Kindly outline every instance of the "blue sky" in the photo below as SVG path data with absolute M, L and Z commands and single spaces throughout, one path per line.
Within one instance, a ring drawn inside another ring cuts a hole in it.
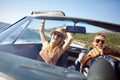
M 21 18 L 27 15 L 31 15 L 29 14 L 33 11 L 37 11 L 52 10 L 57 10 L 64 11 L 68 17 L 69 16 L 82 18 L 98 20 L 110 22 L 120 24 L 120 0 L 0 0 L 0 22 L 13 23 L 15 22 Z

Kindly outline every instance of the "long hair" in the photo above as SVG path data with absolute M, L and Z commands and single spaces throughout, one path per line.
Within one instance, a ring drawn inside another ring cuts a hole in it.
M 52 53 L 59 51 L 65 42 L 62 40 L 54 47 L 56 48 L 52 49 Z M 49 41 L 48 47 L 47 45 L 46 50 L 50 50 L 52 46 L 52 43 L 51 45 Z

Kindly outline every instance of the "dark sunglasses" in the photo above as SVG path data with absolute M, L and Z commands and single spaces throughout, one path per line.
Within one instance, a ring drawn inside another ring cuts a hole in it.
M 61 33 L 55 32 L 53 34 L 58 36 L 56 37 L 63 37 L 63 35 Z
M 105 42 L 105 40 L 97 39 L 95 40 L 97 44 L 98 43 L 101 42 L 103 45 Z

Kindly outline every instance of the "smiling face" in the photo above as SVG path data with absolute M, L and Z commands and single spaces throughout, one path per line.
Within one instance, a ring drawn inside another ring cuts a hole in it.
M 104 49 L 105 47 L 105 42 L 106 40 L 104 35 L 97 35 L 96 37 L 95 35 L 93 42 L 92 43 L 93 47 L 97 47 L 101 49 Z
M 54 32 L 51 37 L 51 41 L 55 44 L 59 44 L 62 40 L 63 39 L 63 35 L 62 34 L 58 32 Z

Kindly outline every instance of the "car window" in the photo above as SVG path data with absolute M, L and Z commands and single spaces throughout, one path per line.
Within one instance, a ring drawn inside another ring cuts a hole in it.
M 24 44 L 33 43 L 38 44 L 36 43 L 41 43 L 40 34 L 39 34 L 40 20 L 38 19 L 35 19 L 31 20 L 31 22 L 27 25 L 26 26 L 26 27 L 22 33 L 20 35 L 15 42 L 15 44 Z M 46 35 L 47 40 L 50 40 L 50 36 L 48 35 Z
M 15 42 L 15 44 L 19 44 L 23 43 L 21 44 L 35 43 L 36 44 L 41 43 L 40 34 L 39 35 L 40 21 L 42 20 L 38 19 L 32 19 L 31 21 L 20 35 Z M 58 27 L 63 27 L 69 24 L 69 25 L 72 24 L 73 26 L 73 23 L 61 21 L 47 20 L 46 19 L 45 26 L 45 32 L 47 40 L 50 40 L 50 35 L 49 34 L 50 32 Z
M 73 43 L 74 43 L 83 47 L 87 47 L 90 46 L 94 35 L 97 33 L 103 33 L 107 35 L 107 46 L 110 48 L 115 49 L 119 51 L 120 49 L 120 33 L 113 32 L 96 26 L 90 25 L 84 22 L 85 23 L 81 22 L 77 22 L 76 24 L 73 24 L 75 23 L 69 20 L 53 20 L 47 19 L 49 20 L 45 20 L 45 31 L 46 37 L 49 41 L 50 40 L 50 36 L 49 33 L 53 30 L 59 27 L 70 26 L 74 26 L 74 25 L 78 26 L 82 26 L 86 28 L 86 32 L 88 33 L 84 34 L 73 34 L 74 39 Z M 39 31 L 41 19 L 40 18 L 30 17 L 26 17 L 24 18 L 12 26 L 8 29 L 6 30 L 2 33 L 0 35 L 3 35 L 0 38 L 0 43 L 3 44 L 12 44 L 10 43 L 19 44 L 28 44 L 32 43 L 36 44 L 41 43 L 41 41 Z
M 2 40 L 3 39 L 1 43 L 2 44 L 9 44 L 15 41 L 19 35 L 24 29 L 25 27 L 29 22 L 29 21 L 25 19 L 26 20 L 24 20 L 20 23 L 18 23 L 12 26 L 1 34 L 3 34 L 2 38 L 3 36 Z

